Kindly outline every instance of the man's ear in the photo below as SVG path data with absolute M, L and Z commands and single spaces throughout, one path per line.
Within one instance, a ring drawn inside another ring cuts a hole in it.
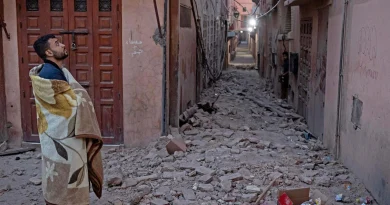
M 53 56 L 53 52 L 50 50 L 46 50 L 45 52 L 46 56 L 50 57 Z

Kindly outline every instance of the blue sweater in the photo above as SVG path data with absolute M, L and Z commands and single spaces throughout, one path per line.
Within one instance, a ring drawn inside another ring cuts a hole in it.
M 45 62 L 42 68 L 39 73 L 39 77 L 46 79 L 55 80 L 62 80 L 67 82 L 67 80 L 61 68 L 55 63 L 49 60 L 45 60 Z

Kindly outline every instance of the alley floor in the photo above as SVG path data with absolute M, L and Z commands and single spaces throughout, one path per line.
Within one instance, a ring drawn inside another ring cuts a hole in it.
M 371 197 L 361 182 L 346 168 L 333 159 L 320 142 L 302 137 L 303 132 L 307 127 L 302 118 L 293 112 L 292 108 L 283 101 L 275 98 L 269 88 L 255 70 L 227 70 L 216 84 L 202 94 L 202 102 L 214 102 L 218 111 L 210 113 L 198 108 L 189 122 L 181 127 L 182 134 L 173 128 L 173 135 L 161 137 L 143 148 L 126 148 L 120 147 L 108 149 L 103 153 L 105 173 L 105 184 L 102 199 L 98 200 L 91 192 L 91 205 L 176 204 L 205 204 L 251 204 L 272 180 L 276 179 L 276 183 L 266 195 L 264 204 L 276 205 L 277 190 L 310 187 L 312 192 L 319 192 L 328 197 L 329 202 L 335 203 L 336 194 L 344 194 L 343 204 L 354 204 L 357 197 Z M 0 205 L 34 205 L 43 204 L 40 181 L 41 163 L 39 150 L 17 155 L 0 157 Z M 188 150 L 168 155 L 165 145 L 173 138 L 183 138 Z
M 255 61 L 252 55 L 249 50 L 249 48 L 247 42 L 242 42 L 237 46 L 236 51 L 236 55 L 234 59 L 230 63 L 230 65 L 237 66 L 237 65 L 246 66 L 253 66 L 255 65 Z

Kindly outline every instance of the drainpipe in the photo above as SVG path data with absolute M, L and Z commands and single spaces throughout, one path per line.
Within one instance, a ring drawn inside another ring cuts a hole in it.
M 336 131 L 335 141 L 336 151 L 336 159 L 340 159 L 341 145 L 340 134 L 341 108 L 342 88 L 343 80 L 344 60 L 345 39 L 346 27 L 347 9 L 349 2 L 349 0 L 344 0 L 343 20 L 342 28 L 341 43 L 340 57 L 339 68 L 339 76 L 338 89 L 337 110 Z
M 165 40 L 166 42 L 163 47 L 163 63 L 162 82 L 162 120 L 161 125 L 162 129 L 161 131 L 163 136 L 167 135 L 167 122 L 166 124 L 167 118 L 167 70 L 167 39 L 165 35 Z M 167 32 L 167 22 L 168 4 L 168 0 L 165 0 L 164 7 L 164 33 L 166 36 Z

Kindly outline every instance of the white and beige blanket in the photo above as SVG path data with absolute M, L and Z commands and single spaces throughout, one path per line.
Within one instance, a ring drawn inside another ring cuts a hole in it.
M 78 83 L 67 69 L 63 68 L 63 70 L 68 82 L 57 80 L 51 80 L 40 78 L 38 74 L 42 67 L 42 64 L 30 70 L 30 76 L 32 83 L 35 99 L 39 134 L 42 152 L 42 185 L 44 197 L 48 204 L 65 205 L 84 205 L 89 204 L 89 191 L 91 185 L 96 195 L 100 198 L 102 193 L 103 179 L 103 169 L 100 151 L 103 144 L 98 123 L 93 104 L 86 90 Z

